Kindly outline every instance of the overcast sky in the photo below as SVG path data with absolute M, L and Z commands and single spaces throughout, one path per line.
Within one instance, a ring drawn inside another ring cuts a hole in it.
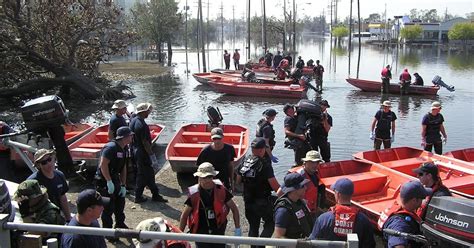
M 437 9 L 438 15 L 444 14 L 446 10 L 451 14 L 466 17 L 466 14 L 473 11 L 474 0 L 395 0 L 391 1 L 377 0 L 360 0 L 361 10 L 361 17 L 367 17 L 372 13 L 378 13 L 382 15 L 386 8 L 388 18 L 393 18 L 394 15 L 402 15 L 410 12 L 410 10 L 415 8 L 419 10 L 426 9 Z M 210 6 L 209 14 L 211 19 L 213 19 L 220 15 L 220 7 L 222 2 L 224 9 L 224 18 L 228 19 L 232 19 L 232 8 L 234 5 L 236 18 L 241 18 L 245 12 L 247 0 L 209 0 Z M 325 11 L 329 16 L 329 0 L 296 0 L 297 8 L 297 16 L 319 16 Z M 267 15 L 271 15 L 279 17 L 283 16 L 283 4 L 284 0 L 266 0 L 266 7 Z M 349 15 L 350 0 L 341 0 L 338 4 L 338 18 L 344 18 Z M 251 0 L 251 15 L 261 15 L 261 0 Z M 193 17 L 197 14 L 197 0 L 188 0 L 188 5 L 190 6 Z M 202 0 L 203 4 L 204 19 L 207 15 L 207 9 L 206 8 L 208 0 Z M 357 16 L 357 1 L 353 0 L 353 15 Z M 292 10 L 292 4 L 293 0 L 287 0 L 287 7 L 288 11 Z M 179 0 L 181 9 L 184 9 L 185 4 L 185 0 Z

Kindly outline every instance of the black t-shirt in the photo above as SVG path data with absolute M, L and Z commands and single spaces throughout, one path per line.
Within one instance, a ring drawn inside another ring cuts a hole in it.
M 287 129 L 292 132 L 295 132 L 298 122 L 297 118 L 296 117 L 286 116 L 284 120 L 284 128 Z
M 391 131 L 391 126 L 392 122 L 396 120 L 397 118 L 395 113 L 391 111 L 387 112 L 382 111 L 384 110 L 380 110 L 375 114 L 375 118 L 377 121 L 375 133 L 377 138 L 385 139 L 389 139 L 391 136 L 390 129 Z
M 87 235 L 77 234 L 64 233 L 62 236 L 61 245 L 64 248 L 105 248 L 107 247 L 104 236 Z M 101 228 L 97 220 L 94 220 L 89 226 L 85 226 L 79 223 L 76 219 L 76 217 L 73 217 L 67 226 L 86 227 L 90 227 Z
M 112 179 L 113 180 L 117 180 L 119 179 L 119 175 L 125 165 L 125 158 L 126 154 L 124 149 L 123 149 L 114 141 L 107 143 L 104 147 L 102 151 L 101 156 L 106 158 L 110 161 L 109 164 L 109 173 Z M 98 166 L 98 171 L 102 174 L 99 167 Z
M 130 129 L 134 132 L 133 141 L 133 145 L 134 149 L 139 149 L 143 151 L 145 149 L 142 142 L 145 140 L 147 142 L 151 143 L 152 138 L 151 140 L 150 130 L 144 119 L 143 119 L 138 116 L 135 116 L 130 123 Z
M 422 125 L 426 125 L 426 141 L 427 143 L 431 143 L 441 141 L 440 128 L 441 124 L 443 124 L 444 120 L 444 118 L 441 113 L 439 113 L 435 116 L 430 113 L 428 113 L 423 117 L 422 124 Z
M 316 127 L 312 128 L 311 133 L 312 131 L 311 136 L 314 137 L 314 140 L 320 141 L 322 140 L 327 141 L 328 133 L 324 128 L 323 124 L 321 122 L 318 126 L 317 124 Z M 332 116 L 327 113 L 324 114 L 327 116 L 327 120 L 328 124 L 332 127 L 333 125 L 333 121 Z
M 112 131 L 114 139 L 116 136 L 116 132 L 118 129 L 119 128 L 123 126 L 127 126 L 127 124 L 125 118 L 122 116 L 118 116 L 115 114 L 114 113 L 110 119 L 109 124 L 109 129 Z
M 229 181 L 230 175 L 229 169 L 229 164 L 233 161 L 236 156 L 235 150 L 233 146 L 228 144 L 224 144 L 224 147 L 220 150 L 214 150 L 211 145 L 206 146 L 200 153 L 197 160 L 197 166 L 204 162 L 210 162 L 219 173 L 216 177 L 228 188 L 230 187 Z
M 60 197 L 68 192 L 69 188 L 65 176 L 62 172 L 58 170 L 53 170 L 54 176 L 52 179 L 50 179 L 43 175 L 44 174 L 40 171 L 35 172 L 26 179 L 34 179 L 38 181 L 40 185 L 43 185 L 47 190 L 48 196 L 51 202 L 57 206 L 57 207 L 61 208 Z
M 199 187 L 199 192 L 201 200 L 199 207 L 199 223 L 197 233 L 200 234 L 215 234 L 224 235 L 225 231 L 225 225 L 219 229 L 217 227 L 217 223 L 215 218 L 213 218 L 208 214 L 209 210 L 213 211 L 214 189 L 208 190 L 202 189 L 204 188 Z M 224 203 L 226 203 L 232 199 L 233 195 L 225 188 L 226 194 Z M 191 203 L 191 198 L 190 200 L 189 196 L 185 203 L 188 206 L 193 207 Z
M 253 155 L 250 155 L 241 165 L 238 170 L 238 173 L 242 176 L 244 188 L 244 201 L 249 202 L 253 202 L 258 199 L 265 199 L 271 195 L 272 189 L 270 184 L 268 180 L 275 177 L 273 168 L 269 159 L 265 158 L 259 158 Z M 258 162 L 247 171 L 244 173 L 242 173 L 242 167 L 246 166 L 247 161 L 251 160 L 255 160 L 258 158 Z

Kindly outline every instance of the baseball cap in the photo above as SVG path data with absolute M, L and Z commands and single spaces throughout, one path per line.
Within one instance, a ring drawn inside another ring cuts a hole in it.
M 419 167 L 413 170 L 413 172 L 418 173 L 416 174 L 424 172 L 432 174 L 433 178 L 437 178 L 438 176 L 438 172 L 439 172 L 438 168 L 434 163 L 430 162 L 425 162 L 427 163 L 424 163 Z
M 427 196 L 432 194 L 432 192 L 431 188 L 426 188 L 418 181 L 410 181 L 403 184 L 400 191 L 400 197 L 406 201 L 406 200 L 410 200 L 414 198 L 423 199 Z
M 328 107 L 326 108 L 330 108 L 330 106 L 327 100 L 321 100 L 319 104 Z
M 43 195 L 47 192 L 47 188 L 41 187 L 38 181 L 33 179 L 28 179 L 30 180 L 26 180 L 19 184 L 17 190 L 14 195 L 14 199 L 18 199 L 23 197 L 27 197 L 28 199 L 32 199 Z
M 303 188 L 310 180 L 304 178 L 304 176 L 298 173 L 288 173 L 284 178 L 284 184 L 282 187 L 282 191 L 285 193 L 287 193 Z
M 263 113 L 263 115 L 270 117 L 276 116 L 277 115 L 277 111 L 276 110 L 272 108 L 270 108 L 266 109 Z
M 254 139 L 251 144 L 251 147 L 257 149 L 265 148 L 266 147 L 266 143 L 265 139 L 261 137 L 258 137 Z
M 224 136 L 223 130 L 221 128 L 217 127 L 211 130 L 211 139 L 222 139 Z
M 118 127 L 116 134 L 117 132 L 117 136 L 114 138 L 117 140 L 121 139 L 134 134 L 128 126 L 123 126 L 119 128 Z
M 34 155 L 34 163 L 36 163 L 42 159 L 43 159 L 44 156 L 52 154 L 55 154 L 55 151 L 52 149 L 39 149 L 39 151 L 38 149 Z
M 354 185 L 352 181 L 350 179 L 346 178 L 339 178 L 331 187 L 331 189 L 340 193 L 341 194 L 350 196 L 353 194 L 354 190 Z
M 291 108 L 295 108 L 293 107 L 295 106 L 289 103 L 286 103 L 283 108 L 283 111 L 286 113 L 287 110 Z
M 110 202 L 110 198 L 101 196 L 100 193 L 93 189 L 86 189 L 79 193 L 76 203 L 78 209 L 87 209 L 87 208 L 95 205 L 104 206 L 108 205 Z

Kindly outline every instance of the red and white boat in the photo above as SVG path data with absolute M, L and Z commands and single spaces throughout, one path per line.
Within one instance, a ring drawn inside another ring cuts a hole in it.
M 364 91 L 369 92 L 381 92 L 381 86 L 382 82 L 380 81 L 364 80 L 362 79 L 348 78 L 345 80 L 350 84 Z M 436 95 L 440 87 L 438 86 L 424 86 L 410 85 L 408 90 L 408 94 L 423 95 Z M 396 94 L 400 94 L 400 84 L 395 84 L 391 83 L 389 87 L 389 93 Z
M 300 99 L 306 97 L 306 92 L 305 88 L 297 84 L 287 85 L 279 85 L 263 83 L 235 82 L 237 81 L 226 79 L 221 79 L 219 80 L 212 80 L 208 82 L 209 85 L 219 92 L 220 92 L 232 95 L 262 97 L 285 98 L 293 98 Z

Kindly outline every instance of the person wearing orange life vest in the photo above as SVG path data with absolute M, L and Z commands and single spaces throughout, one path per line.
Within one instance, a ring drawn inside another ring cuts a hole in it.
M 179 229 L 184 232 L 186 225 L 188 225 L 190 232 L 194 234 L 201 234 L 224 235 L 227 223 L 227 215 L 231 209 L 235 226 L 234 236 L 241 236 L 240 221 L 239 211 L 236 205 L 232 199 L 233 195 L 223 186 L 222 182 L 213 179 L 219 172 L 215 170 L 212 164 L 207 161 L 198 166 L 197 172 L 193 175 L 198 177 L 198 184 L 189 187 L 188 198 L 185 203 L 185 208 L 181 215 Z M 196 242 L 197 248 L 208 247 L 225 247 L 225 244 L 217 244 Z
M 400 202 L 395 201 L 393 205 L 382 212 L 378 221 L 378 228 L 381 230 L 386 229 L 390 229 L 401 232 L 417 235 L 421 234 L 420 227 L 421 218 L 416 213 L 416 211 L 421 205 L 424 198 L 432 194 L 432 190 L 428 188 L 424 188 L 422 184 L 418 181 L 410 181 L 402 184 L 400 191 Z M 422 247 L 423 244 L 412 241 L 405 238 L 386 234 L 384 233 L 383 239 L 387 241 L 387 247 L 392 248 L 394 247 L 399 248 L 405 248 L 409 247 L 411 248 Z
M 405 68 L 403 72 L 401 74 L 399 78 L 400 82 L 400 92 L 403 96 L 403 94 L 407 94 L 411 83 L 411 76 L 409 73 L 407 68 Z
M 320 180 L 318 173 L 319 168 L 320 164 L 325 162 L 321 158 L 320 153 L 314 150 L 312 150 L 306 153 L 306 157 L 302 159 L 303 163 L 303 166 L 294 167 L 287 171 L 291 173 L 294 172 L 301 174 L 311 182 L 306 185 L 307 187 L 304 199 L 305 199 L 313 221 L 315 220 L 317 216 L 321 213 L 321 209 L 325 203 L 325 186 Z
M 288 73 L 286 70 L 288 69 L 289 65 L 289 61 L 285 58 L 279 62 L 279 64 L 276 69 L 275 72 L 277 76 L 277 79 L 282 80 L 286 79 L 288 77 Z
M 319 216 L 315 223 L 309 239 L 316 239 L 336 241 L 343 241 L 347 240 L 347 234 L 351 233 L 355 233 L 358 235 L 359 243 L 359 247 L 375 247 L 376 245 L 371 224 L 367 216 L 361 212 L 355 206 L 351 205 L 351 201 L 354 190 L 354 184 L 349 178 L 340 178 L 330 187 L 334 192 L 336 202 L 335 206 L 331 207 L 329 211 Z
M 390 65 L 386 65 L 388 66 L 384 67 L 381 73 L 381 77 L 382 81 L 381 90 L 382 93 L 389 93 L 390 81 L 390 80 L 392 77 L 392 75 Z
M 191 248 L 191 244 L 187 241 L 173 240 L 146 239 L 141 238 L 134 238 L 133 242 L 136 248 Z M 178 233 L 182 233 L 178 228 L 172 225 L 166 220 L 160 217 L 155 217 L 157 218 L 143 220 L 137 225 L 136 230 L 139 231 L 164 232 Z
M 432 197 L 447 196 L 452 196 L 452 195 L 448 188 L 444 186 L 439 176 L 439 172 L 438 168 L 433 162 L 428 162 L 423 164 L 418 168 L 413 170 L 417 175 L 417 176 L 420 181 L 424 186 L 432 189 L 432 194 L 426 197 L 421 206 L 417 211 L 417 215 L 424 220 L 428 205 L 430 202 Z

